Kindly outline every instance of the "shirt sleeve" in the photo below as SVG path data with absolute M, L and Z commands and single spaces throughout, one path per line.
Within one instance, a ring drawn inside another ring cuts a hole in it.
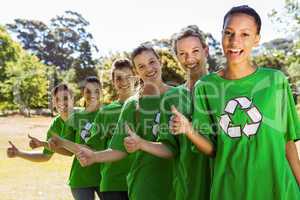
M 163 101 L 162 106 L 160 110 L 160 120 L 159 131 L 157 141 L 161 142 L 165 145 L 166 145 L 169 150 L 175 155 L 177 155 L 179 152 L 179 142 L 177 136 L 173 135 L 170 131 L 169 127 L 169 123 L 172 115 L 171 110 L 171 106 L 170 106 L 168 101 Z
M 109 146 L 109 148 L 117 150 L 128 153 L 123 143 L 125 137 L 127 137 L 127 133 L 125 128 L 125 124 L 129 124 L 128 125 L 133 131 L 137 132 L 136 127 L 136 102 L 135 102 L 131 100 L 125 103 L 121 111 L 116 128 L 114 132 L 111 140 Z
M 76 138 L 76 113 L 73 113 L 67 121 L 66 123 L 65 134 L 62 136 L 63 138 L 73 142 L 75 142 Z
M 296 106 L 294 101 L 291 89 L 287 80 L 285 78 L 284 85 L 284 96 L 283 100 L 284 110 L 284 117 L 283 121 L 286 121 L 285 131 L 285 138 L 286 142 L 291 141 L 291 140 L 296 141 L 300 139 L 300 124 L 299 115 L 297 112 Z
M 103 120 L 105 116 L 100 110 L 97 114 L 90 130 L 90 136 L 87 140 L 86 144 L 96 150 L 102 150 L 106 147 L 102 144 L 106 144 L 107 140 L 107 138 L 105 134 L 104 135 L 105 125 Z
M 47 139 L 47 141 L 51 138 L 52 134 L 55 124 L 55 119 L 54 119 L 51 124 L 47 132 L 46 141 Z M 46 148 L 43 149 L 43 154 L 46 155 L 53 155 L 54 152 Z
M 217 127 L 215 126 L 216 122 L 215 123 L 212 114 L 212 108 L 210 108 L 209 103 L 209 98 L 206 94 L 205 82 L 199 81 L 195 87 L 194 94 L 193 105 L 194 105 L 193 109 L 192 123 L 193 127 L 198 133 L 202 135 L 208 139 L 215 145 L 216 145 L 216 137 Z M 193 145 L 192 149 L 193 149 L 194 152 L 197 148 Z

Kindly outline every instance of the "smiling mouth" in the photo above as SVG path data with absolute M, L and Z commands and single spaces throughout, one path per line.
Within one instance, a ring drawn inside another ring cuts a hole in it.
M 229 55 L 236 56 L 242 55 L 241 54 L 245 51 L 243 49 L 235 48 L 230 48 L 232 49 L 228 49 L 228 51 Z
M 153 71 L 155 72 L 152 72 L 146 75 L 148 78 L 151 78 L 156 76 L 157 72 Z
M 192 69 L 196 67 L 197 65 L 197 63 L 193 63 L 195 64 L 187 64 L 186 67 L 190 69 Z
M 122 86 L 119 88 L 123 89 L 127 89 L 131 86 L 127 85 L 126 86 Z

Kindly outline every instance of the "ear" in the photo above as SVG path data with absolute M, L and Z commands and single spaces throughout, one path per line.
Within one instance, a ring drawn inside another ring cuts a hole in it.
M 255 47 L 259 46 L 259 44 L 261 36 L 258 34 L 255 36 L 255 44 L 254 42 L 255 46 L 254 44 Z
M 207 44 L 207 46 L 203 48 L 206 59 L 207 58 L 209 54 L 209 46 Z

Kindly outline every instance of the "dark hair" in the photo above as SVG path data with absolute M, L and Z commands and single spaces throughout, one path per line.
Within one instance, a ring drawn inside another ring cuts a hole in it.
M 203 47 L 207 47 L 206 41 L 205 40 L 205 36 L 204 32 L 199 29 L 197 25 L 189 25 L 189 26 L 182 28 L 179 33 L 173 35 L 172 39 L 172 43 L 173 49 L 176 55 L 177 53 L 177 48 L 176 46 L 178 41 L 185 38 L 190 37 L 195 37 L 199 39 Z
M 89 76 L 85 78 L 84 82 L 84 86 L 86 86 L 87 83 L 95 83 L 99 85 L 101 88 L 101 83 L 99 79 L 95 76 Z
M 258 36 L 260 34 L 261 26 L 261 19 L 257 12 L 252 8 L 247 5 L 242 5 L 240 6 L 232 7 L 226 14 L 224 17 L 223 22 L 223 30 L 224 28 L 226 19 L 230 16 L 239 13 L 248 15 L 254 18 L 257 28 L 257 32 Z
M 132 51 L 131 56 L 131 60 L 133 64 L 133 66 L 135 66 L 134 61 L 133 61 L 135 57 L 139 55 L 145 51 L 150 51 L 154 54 L 156 58 L 160 59 L 159 55 L 157 53 L 153 48 L 151 45 L 147 44 L 143 43 L 145 44 L 142 44 L 137 47 Z
M 126 68 L 130 69 L 133 73 L 133 67 L 129 59 L 125 58 L 123 59 L 118 59 L 113 62 L 111 69 L 111 76 L 113 81 L 114 77 L 115 70 L 121 70 L 125 68 Z
M 67 84 L 63 83 L 56 85 L 52 90 L 52 96 L 56 96 L 59 91 L 67 91 L 71 94 L 69 95 L 72 95 L 72 91 L 68 86 Z

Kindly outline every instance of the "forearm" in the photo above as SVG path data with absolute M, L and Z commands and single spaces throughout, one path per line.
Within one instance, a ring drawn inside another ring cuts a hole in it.
M 85 145 L 79 144 L 78 144 L 63 138 L 60 138 L 60 139 L 62 143 L 62 148 L 56 149 L 62 152 L 64 152 L 60 154 L 66 153 L 67 155 L 67 152 L 61 149 L 63 148 L 67 150 L 67 151 L 72 153 L 75 154 L 80 150 L 80 147 L 85 147 L 90 149 L 91 148 Z
M 73 153 L 68 150 L 64 148 L 58 148 L 54 150 L 56 151 L 55 152 L 61 155 L 68 156 L 72 156 L 75 154 Z
M 120 160 L 126 157 L 127 155 L 127 153 L 117 150 L 110 149 L 106 149 L 106 150 L 95 152 L 95 161 L 98 163 L 108 162 L 112 162 Z
M 214 157 L 215 155 L 215 150 L 212 143 L 209 141 L 203 136 L 199 134 L 192 128 L 186 133 L 186 135 L 191 141 L 200 151 L 209 156 Z
M 30 161 L 35 162 L 44 162 L 48 161 L 51 157 L 51 155 L 47 155 L 42 153 L 43 152 L 33 152 L 19 151 L 17 155 L 17 157 Z
M 293 173 L 297 181 L 299 186 L 300 186 L 300 163 L 296 146 L 294 141 L 289 141 L 286 145 L 286 157 L 289 162 L 290 165 Z
M 162 143 L 160 142 L 152 142 L 144 140 L 143 140 L 141 144 L 141 150 L 142 150 L 149 153 L 159 157 L 168 158 L 172 158 L 174 156 L 172 152 Z

